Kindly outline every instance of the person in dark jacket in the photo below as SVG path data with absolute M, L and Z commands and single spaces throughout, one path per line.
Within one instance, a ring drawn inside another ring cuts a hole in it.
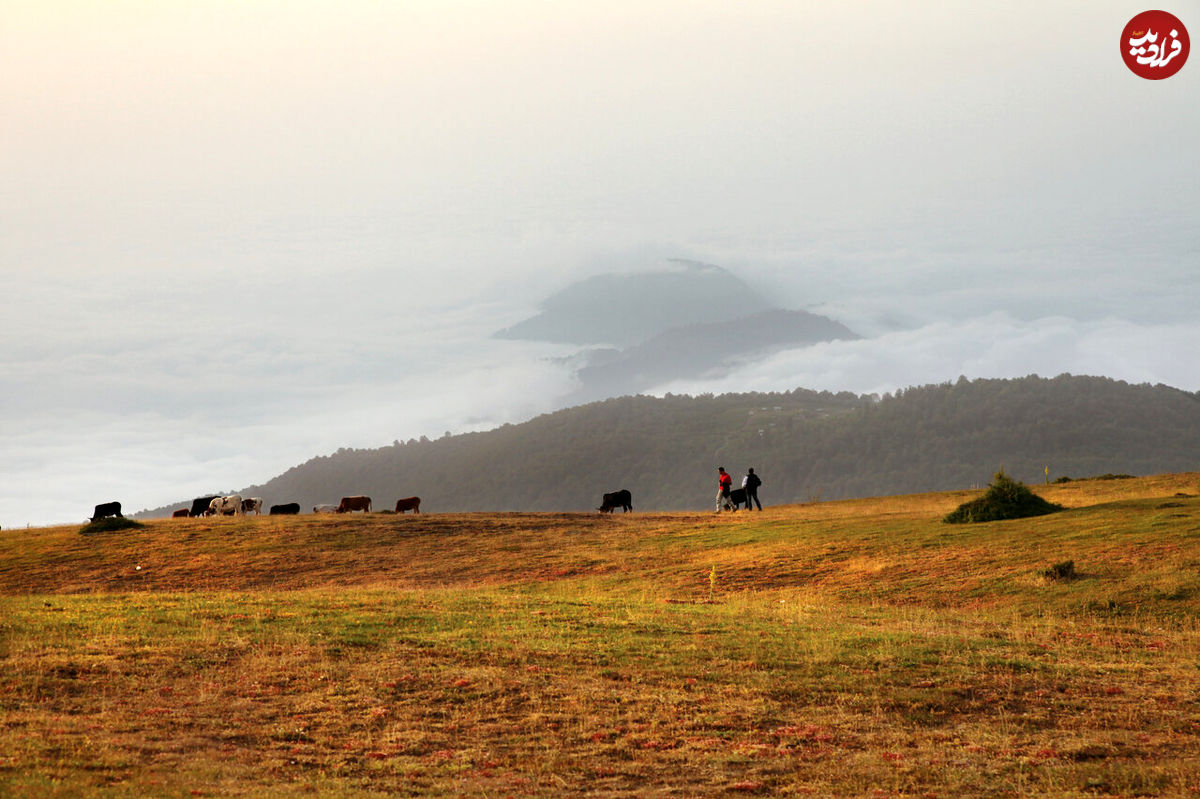
M 754 468 L 750 467 L 743 483 L 746 493 L 746 510 L 753 510 L 753 504 L 757 504 L 759 512 L 763 510 L 757 495 L 757 489 L 763 483 L 755 473 Z

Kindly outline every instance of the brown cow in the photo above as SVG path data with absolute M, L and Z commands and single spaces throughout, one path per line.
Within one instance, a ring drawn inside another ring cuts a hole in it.
M 415 496 L 397 500 L 394 513 L 401 514 L 411 509 L 416 514 L 420 512 L 419 509 L 421 501 L 419 497 Z
M 189 517 L 190 513 L 190 509 L 186 508 L 182 508 L 184 509 L 179 509 L 173 512 L 172 517 L 175 518 L 184 518 Z
M 357 511 L 370 512 L 371 508 L 371 498 L 367 496 L 360 495 L 354 496 L 343 497 L 338 506 L 336 512 L 341 513 Z

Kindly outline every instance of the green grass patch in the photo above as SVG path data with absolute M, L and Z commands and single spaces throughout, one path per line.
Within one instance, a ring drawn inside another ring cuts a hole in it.
M 135 535 L 81 540 L 74 528 L 6 532 L 0 539 L 0 796 L 479 796 L 642 795 L 995 796 L 1189 795 L 1197 790 L 1194 752 L 1200 751 L 1200 625 L 1200 502 L 1174 497 L 1195 476 L 1048 486 L 1074 512 L 960 528 L 949 535 L 940 518 L 970 495 L 965 492 L 769 509 L 761 514 L 661 514 L 465 514 L 461 516 L 179 520 L 151 523 Z M 1076 579 L 1046 579 L 1044 567 L 1078 563 Z

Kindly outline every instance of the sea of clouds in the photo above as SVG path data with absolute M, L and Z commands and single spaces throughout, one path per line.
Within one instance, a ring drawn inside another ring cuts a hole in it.
M 709 378 L 653 387 L 656 392 L 812 388 L 873 392 L 950 379 L 1072 372 L 1200 389 L 1195 359 L 1200 150 L 1197 146 L 1199 68 L 1164 81 L 1142 81 L 1123 66 L 1116 39 L 1131 11 L 1113 0 L 1087 6 L 908 3 L 805 4 L 675 0 L 636 4 L 520 3 L 489 4 L 302 4 L 293 6 L 157 4 L 154 14 L 114 14 L 99 5 L 16 4 L 0 37 L 0 475 L 0 527 L 82 521 L 96 503 L 117 500 L 131 511 L 262 482 L 316 454 L 518 422 L 557 407 L 574 386 L 564 346 L 491 340 L 491 333 L 532 315 L 543 298 L 588 275 L 645 269 L 673 257 L 718 264 L 783 306 L 827 314 L 865 337 L 718 367 Z M 596 296 L 598 306 L 619 309 L 620 296 Z
M 495 280 L 475 272 L 450 285 L 451 263 L 438 273 L 341 270 L 337 275 L 309 272 L 303 280 L 217 274 L 213 293 L 187 281 L 112 281 L 85 292 L 67 290 L 55 279 L 0 280 L 3 289 L 25 300 L 0 322 L 7 346 L 0 356 L 2 435 L 0 439 L 0 528 L 82 521 L 100 501 L 120 500 L 128 512 L 265 481 L 292 466 L 343 447 L 376 447 L 411 438 L 483 430 L 557 409 L 575 386 L 564 345 L 492 339 L 491 334 L 535 311 L 538 302 L 576 275 L 496 263 Z M 809 267 L 745 256 L 733 270 L 784 305 L 811 309 L 844 321 L 865 338 L 817 345 L 715 366 L 711 376 L 654 386 L 651 394 L 790 390 L 797 387 L 868 394 L 954 379 L 1086 374 L 1200 390 L 1200 366 L 1191 356 L 1200 326 L 1173 291 L 1150 308 L 1130 301 L 1121 317 L 1110 312 L 1109 299 L 1122 274 L 1077 284 L 1052 314 L 1041 289 L 1022 288 L 1021 272 L 1037 269 L 1014 262 L 1005 278 L 978 278 L 974 290 L 931 261 L 926 280 L 920 268 L 874 273 L 867 266 Z M 652 268 L 659 255 L 640 252 L 625 258 L 631 269 Z M 610 268 L 622 258 L 611 254 L 580 267 L 583 272 Z M 313 277 L 330 279 L 327 288 L 314 288 Z

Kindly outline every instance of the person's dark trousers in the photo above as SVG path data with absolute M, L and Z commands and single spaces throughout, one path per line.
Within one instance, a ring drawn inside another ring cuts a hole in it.
M 746 504 L 747 510 L 752 510 L 751 502 L 756 503 L 760 512 L 762 509 L 761 503 L 758 498 L 756 489 L 746 488 Z

